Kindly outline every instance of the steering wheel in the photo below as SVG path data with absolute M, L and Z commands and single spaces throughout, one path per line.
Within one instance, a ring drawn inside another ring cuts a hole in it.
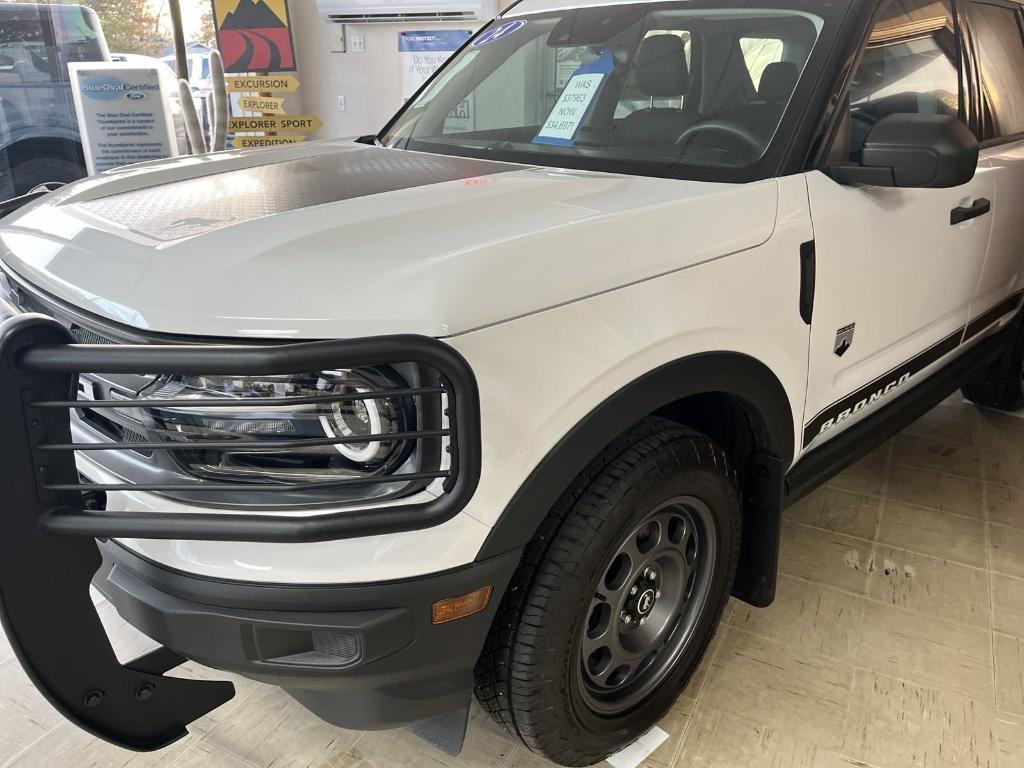
M 675 146 L 684 147 L 691 142 L 696 135 L 702 132 L 715 132 L 726 135 L 731 138 L 738 139 L 749 147 L 753 153 L 760 155 L 764 148 L 764 142 L 748 129 L 740 125 L 726 120 L 714 119 L 695 124 L 686 129 L 675 141 Z

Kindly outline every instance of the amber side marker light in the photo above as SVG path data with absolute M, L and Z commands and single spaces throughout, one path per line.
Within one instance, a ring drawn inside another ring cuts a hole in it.
M 488 606 L 492 591 L 492 586 L 488 585 L 470 593 L 461 596 L 440 600 L 433 603 L 432 608 L 432 624 L 438 624 L 445 623 L 472 615 L 481 612 Z

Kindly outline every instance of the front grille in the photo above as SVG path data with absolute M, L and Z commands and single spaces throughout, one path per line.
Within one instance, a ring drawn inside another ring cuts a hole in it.
M 129 445 L 140 446 L 145 444 L 148 439 L 146 435 L 127 425 L 116 422 L 108 418 L 96 409 L 79 409 L 78 413 L 81 419 L 104 437 L 113 442 L 122 442 Z M 127 449 L 146 458 L 153 458 L 153 451 L 145 448 L 137 447 L 131 447 Z
M 71 317 L 69 313 L 63 312 L 36 297 L 22 288 L 16 288 L 20 308 L 23 312 L 42 314 L 55 319 L 67 328 L 77 343 L 88 344 L 102 344 L 106 345 L 119 343 L 114 336 L 107 331 L 88 327 Z
M 73 336 L 78 343 L 89 344 L 116 344 L 116 341 L 89 329 L 83 328 L 74 324 L 70 329 Z
M 68 329 L 76 343 L 98 345 L 115 345 L 121 343 L 106 329 L 98 329 L 86 326 L 66 312 L 42 300 L 18 285 L 16 289 L 19 307 L 23 312 L 41 314 L 56 320 Z M 102 437 L 113 442 L 144 444 L 147 439 L 145 434 L 128 424 L 110 418 L 95 409 L 77 409 L 74 414 Z M 78 391 L 80 399 L 90 399 L 88 395 L 98 384 L 109 388 L 113 383 L 109 381 L 95 380 L 90 376 L 87 383 L 84 376 L 79 383 Z M 142 457 L 152 458 L 153 451 L 144 449 L 132 448 L 133 452 Z M 138 388 L 152 379 L 143 377 L 134 383 Z

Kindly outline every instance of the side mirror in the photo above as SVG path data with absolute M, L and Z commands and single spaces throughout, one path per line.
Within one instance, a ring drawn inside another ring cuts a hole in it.
M 977 140 L 964 123 L 953 117 L 945 115 L 898 113 L 883 117 L 869 133 L 861 153 L 860 163 L 844 163 L 831 166 L 827 173 L 838 183 L 910 188 L 948 188 L 965 184 L 973 178 L 977 167 L 979 151 Z

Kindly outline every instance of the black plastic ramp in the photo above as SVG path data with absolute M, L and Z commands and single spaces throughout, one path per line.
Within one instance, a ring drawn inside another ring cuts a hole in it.
M 62 501 L 58 495 L 39 490 L 38 477 L 78 479 L 72 454 L 45 455 L 24 447 L 39 445 L 42 440 L 71 441 L 67 419 L 49 418 L 30 406 L 37 400 L 74 397 L 74 375 L 30 376 L 17 368 L 18 352 L 29 344 L 65 344 L 72 341 L 68 332 L 50 319 L 28 315 L 6 320 L 0 333 L 0 620 L 17 657 L 35 685 L 66 718 L 100 738 L 131 750 L 146 751 L 162 748 L 187 734 L 186 726 L 235 696 L 231 682 L 177 679 L 161 675 L 185 660 L 168 649 L 160 649 L 124 665 L 118 662 L 89 594 L 90 581 L 102 562 L 94 540 L 86 537 L 52 537 L 39 530 L 40 517 Z M 74 509 L 75 499 L 67 498 L 68 505 Z

